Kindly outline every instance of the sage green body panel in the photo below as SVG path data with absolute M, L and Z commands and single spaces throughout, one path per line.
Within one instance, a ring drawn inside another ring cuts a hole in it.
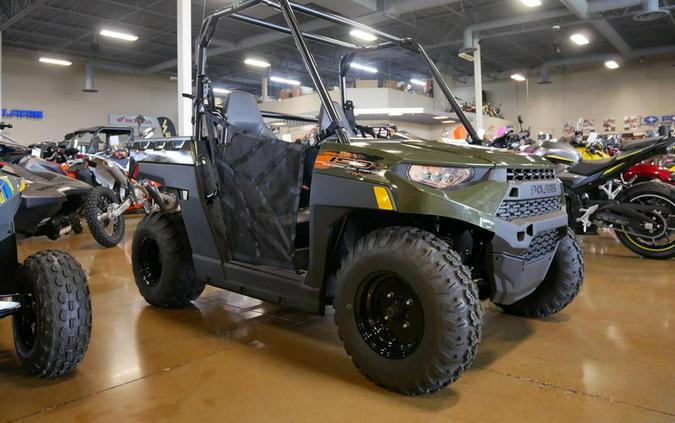
M 323 169 L 317 168 L 314 172 L 347 178 L 351 178 L 386 186 L 390 192 L 396 212 L 437 216 L 457 219 L 491 231 L 495 230 L 495 213 L 510 189 L 510 184 L 506 182 L 505 172 L 500 173 L 504 178 L 498 178 L 493 169 L 512 167 L 521 168 L 548 168 L 552 165 L 545 159 L 496 149 L 470 146 L 460 146 L 431 141 L 392 141 L 364 140 L 358 139 L 347 145 L 331 142 L 323 142 L 320 153 L 331 152 L 347 152 L 371 157 L 378 164 L 372 171 L 364 172 L 337 167 Z M 471 182 L 452 189 L 442 190 L 411 181 L 405 174 L 405 170 L 409 164 L 457 167 L 469 167 L 484 175 L 480 180 Z

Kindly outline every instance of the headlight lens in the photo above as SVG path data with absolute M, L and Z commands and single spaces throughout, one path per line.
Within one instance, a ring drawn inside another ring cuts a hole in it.
M 453 187 L 463 183 L 471 179 L 474 173 L 471 168 L 458 168 L 434 166 L 411 165 L 408 171 L 408 176 L 412 181 L 430 186 L 435 188 L 442 189 Z

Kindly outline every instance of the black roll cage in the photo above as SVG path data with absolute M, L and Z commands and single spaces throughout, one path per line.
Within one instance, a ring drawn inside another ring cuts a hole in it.
M 307 46 L 306 41 L 310 40 L 319 43 L 353 50 L 344 56 L 340 63 L 340 79 L 341 97 L 343 108 L 345 103 L 346 77 L 350 65 L 356 54 L 398 46 L 422 56 L 427 64 L 434 80 L 448 101 L 474 143 L 481 144 L 480 138 L 444 80 L 439 70 L 420 43 L 410 38 L 401 38 L 335 14 L 317 10 L 310 7 L 285 0 L 242 0 L 213 12 L 204 21 L 200 30 L 198 49 L 198 65 L 196 81 L 195 118 L 195 139 L 199 139 L 201 132 L 201 122 L 200 115 L 204 109 L 204 99 L 208 97 L 206 78 L 206 67 L 208 47 L 214 35 L 217 25 L 221 18 L 228 18 L 260 27 L 288 34 L 292 36 L 301 55 L 305 66 L 315 86 L 323 107 L 330 119 L 340 142 L 349 145 L 349 137 L 340 123 L 339 115 L 320 75 L 314 58 Z M 316 34 L 302 32 L 296 17 L 295 12 L 354 28 L 363 30 L 382 38 L 386 41 L 370 46 L 362 46 Z M 238 13 L 257 5 L 264 5 L 282 12 L 287 25 L 287 27 Z

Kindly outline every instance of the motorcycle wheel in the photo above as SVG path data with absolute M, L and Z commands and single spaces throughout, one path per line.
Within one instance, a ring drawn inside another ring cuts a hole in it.
M 652 220 L 652 229 L 641 229 L 645 236 L 639 236 L 628 232 L 629 228 L 624 227 L 616 228 L 616 234 L 619 241 L 632 251 L 646 258 L 655 259 L 669 259 L 675 256 L 675 191 L 666 186 L 656 183 L 648 183 L 639 185 L 628 191 L 622 200 L 627 203 L 658 206 L 669 209 L 668 216 L 661 211 L 655 210 L 647 214 Z
M 109 211 L 111 205 L 121 203 L 117 194 L 109 188 L 98 186 L 92 190 L 87 200 L 84 211 L 84 215 L 93 237 L 99 244 L 107 248 L 115 246 L 120 243 L 124 235 L 125 227 L 124 214 L 112 219 L 99 217 Z

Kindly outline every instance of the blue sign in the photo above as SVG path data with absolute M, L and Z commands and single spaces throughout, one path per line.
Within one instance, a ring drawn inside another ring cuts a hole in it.
M 45 113 L 41 110 L 35 110 L 13 109 L 6 109 L 2 108 L 2 117 L 18 118 L 37 119 L 43 119 Z
M 644 118 L 644 122 L 651 125 L 656 124 L 659 120 L 660 119 L 656 116 L 648 116 Z
M 661 120 L 664 123 L 670 123 L 675 121 L 675 115 L 662 115 Z

